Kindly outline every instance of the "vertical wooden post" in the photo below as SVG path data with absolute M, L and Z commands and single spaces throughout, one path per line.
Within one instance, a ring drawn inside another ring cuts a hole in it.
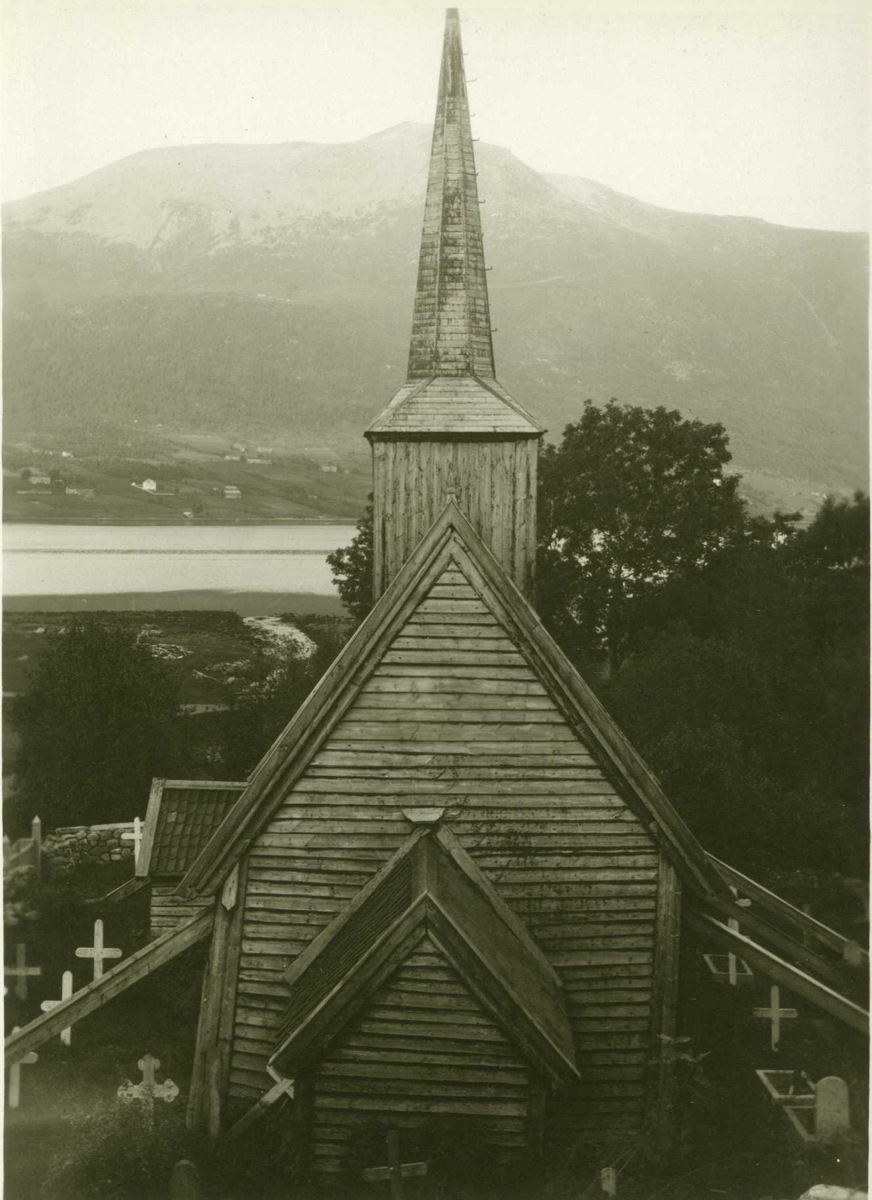
M 38 815 L 34 815 L 32 822 L 31 831 L 32 851 L 31 862 L 35 869 L 37 878 L 40 878 L 41 868 L 42 834 L 42 827 L 41 820 Z
M 668 1144 L 672 1137 L 675 1113 L 673 1040 L 678 1033 L 678 1008 L 681 918 L 681 886 L 674 867 L 661 853 L 659 865 L 651 1007 L 651 1067 L 648 1083 L 648 1112 L 659 1139 Z
M 213 935 L 203 981 L 200 1012 L 187 1115 L 188 1128 L 206 1128 L 213 1138 L 221 1133 L 221 1116 L 229 1074 L 237 989 L 238 966 L 241 949 L 247 867 L 247 860 L 242 860 L 225 882 L 224 888 L 216 895 Z

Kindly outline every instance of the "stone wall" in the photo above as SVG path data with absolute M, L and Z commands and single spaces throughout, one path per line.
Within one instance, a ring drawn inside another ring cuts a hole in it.
M 84 863 L 105 863 L 133 858 L 133 840 L 122 840 L 122 834 L 133 829 L 133 822 L 124 822 L 89 826 L 59 827 L 45 839 L 42 845 L 42 855 L 49 859 L 55 871 L 69 871 Z

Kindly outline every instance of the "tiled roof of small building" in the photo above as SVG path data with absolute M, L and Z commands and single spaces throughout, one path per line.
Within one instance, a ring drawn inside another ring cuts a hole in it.
M 145 831 L 146 852 L 141 863 L 144 872 L 153 877 L 182 876 L 198 856 L 246 786 L 244 782 L 186 781 L 159 781 L 161 791 L 153 790 Z

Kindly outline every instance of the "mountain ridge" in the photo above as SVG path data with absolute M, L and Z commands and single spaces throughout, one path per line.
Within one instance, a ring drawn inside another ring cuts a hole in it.
M 157 147 L 117 161 L 62 187 L 3 205 L 7 431 L 19 433 L 94 416 L 116 422 L 220 429 L 243 435 L 281 434 L 359 445 L 360 430 L 404 379 L 430 137 L 429 127 L 404 122 L 352 143 Z M 591 179 L 539 174 L 503 147 L 476 145 L 499 379 L 558 436 L 587 398 L 669 406 L 727 426 L 737 465 L 782 504 L 828 490 L 847 490 L 865 483 L 867 236 L 783 227 L 755 218 L 678 213 L 633 199 Z

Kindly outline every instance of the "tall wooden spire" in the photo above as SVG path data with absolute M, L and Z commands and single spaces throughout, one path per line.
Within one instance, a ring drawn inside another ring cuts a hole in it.
M 493 379 L 495 374 L 478 194 L 458 10 L 447 10 L 414 311 L 408 371 L 408 379 L 421 379 L 436 375 L 482 375 Z
M 544 430 L 496 381 L 477 185 L 458 10 L 447 9 L 413 318 L 407 381 L 365 433 L 373 447 L 375 596 L 380 595 L 452 497 L 519 587 L 530 592 L 535 554 L 536 473 L 538 446 Z

